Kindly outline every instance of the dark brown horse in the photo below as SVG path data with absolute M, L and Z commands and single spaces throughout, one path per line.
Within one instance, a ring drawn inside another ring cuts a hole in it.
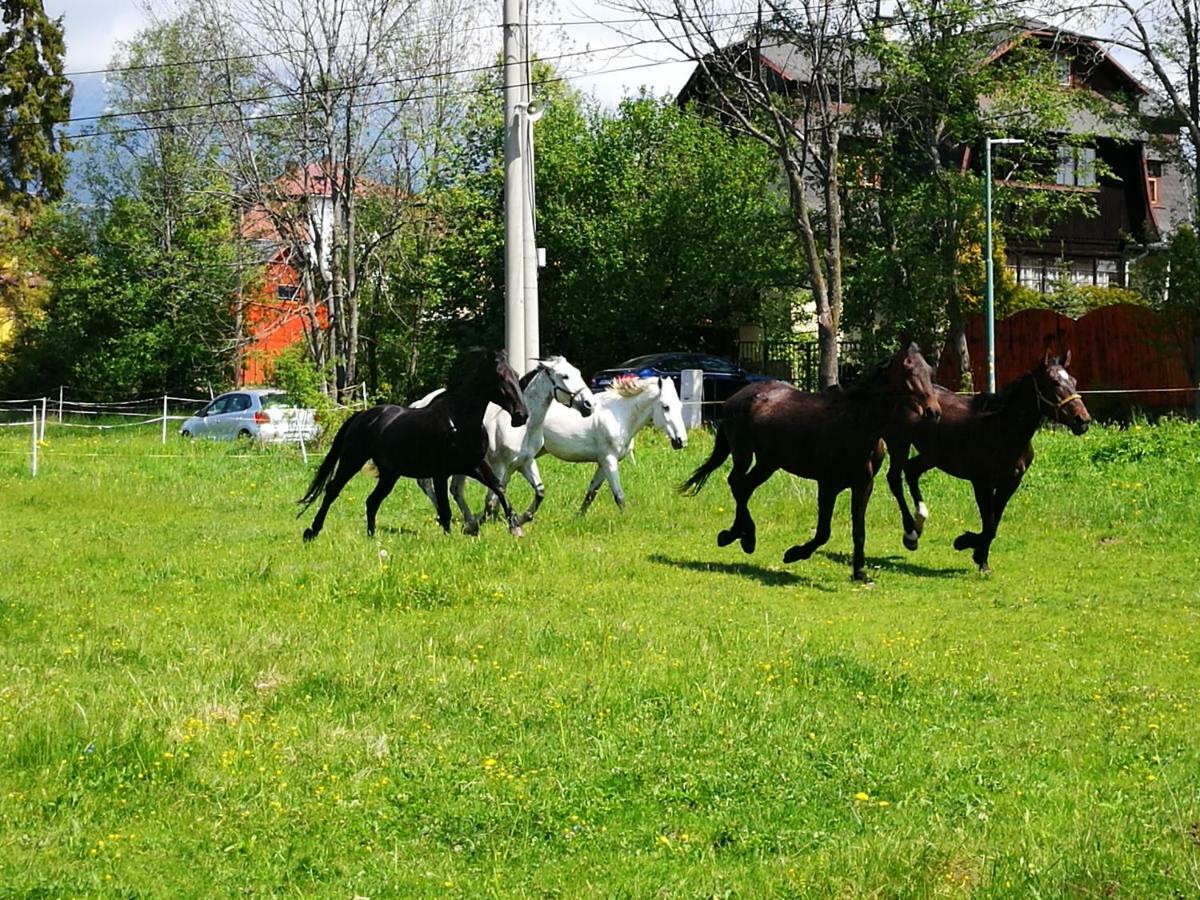
M 807 394 L 781 382 L 747 385 L 725 401 L 712 454 L 679 489 L 683 493 L 697 493 L 715 470 L 732 454 L 733 468 L 727 479 L 737 507 L 732 526 L 717 535 L 719 547 L 740 539 L 742 550 L 752 554 L 756 543 L 756 527 L 747 505 L 753 492 L 779 469 L 818 482 L 818 518 L 815 536 L 805 544 L 791 547 L 784 555 L 785 564 L 808 558 L 829 539 L 831 519 L 837 496 L 848 487 L 852 493 L 853 579 L 869 581 L 864 566 L 865 514 L 875 474 L 885 454 L 880 435 L 903 413 L 934 420 L 941 414 L 932 381 L 932 370 L 914 343 L 871 372 L 854 387 Z
M 890 430 L 886 436 L 891 462 L 886 480 L 900 507 L 906 548 L 916 550 L 928 513 L 919 486 L 920 476 L 934 467 L 972 483 L 981 519 L 981 532 L 964 532 L 953 542 L 956 550 L 972 549 L 974 561 L 982 572 L 988 572 L 989 551 L 1005 507 L 1034 459 L 1031 438 L 1043 419 L 1067 425 L 1077 436 L 1086 432 L 1091 418 L 1068 370 L 1070 353 L 1061 362 L 1048 353 L 1031 371 L 1017 378 L 998 393 L 961 396 L 939 386 L 937 390 L 943 416 L 936 424 L 906 415 L 901 428 Z M 906 478 L 917 512 L 914 518 L 905 500 L 901 477 Z M 909 446 L 916 446 L 919 455 L 908 460 Z
M 370 461 L 378 471 L 378 484 L 366 500 L 367 532 L 374 535 L 376 512 L 400 477 L 433 480 L 439 523 L 448 533 L 451 519 L 448 492 L 449 477 L 460 474 L 475 478 L 496 494 L 514 535 L 521 536 L 521 530 L 500 483 L 484 459 L 488 443 L 482 423 L 487 404 L 494 403 L 509 413 L 514 425 L 523 425 L 529 416 L 516 375 L 502 351 L 485 356 L 458 384 L 449 388 L 423 408 L 383 405 L 355 413 L 342 425 L 301 503 L 306 509 L 324 492 L 324 499 L 311 525 L 304 533 L 305 542 L 319 535 L 328 509 L 348 481 Z

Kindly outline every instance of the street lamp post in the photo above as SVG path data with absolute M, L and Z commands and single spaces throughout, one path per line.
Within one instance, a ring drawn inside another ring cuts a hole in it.
M 1024 143 L 1022 139 L 1006 138 L 993 139 L 989 137 L 985 139 L 985 182 L 984 187 L 985 209 L 985 309 L 987 356 L 987 391 L 994 394 L 996 390 L 995 339 L 994 285 L 992 227 L 992 198 L 991 147 L 995 145 Z

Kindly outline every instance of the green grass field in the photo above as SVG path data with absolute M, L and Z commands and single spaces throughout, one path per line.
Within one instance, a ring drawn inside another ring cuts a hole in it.
M 50 431 L 37 479 L 28 477 L 27 433 L 0 433 L 0 897 L 131 896 L 843 896 L 1200 897 L 1200 426 L 1172 424 L 1037 435 L 1038 461 L 1010 505 L 985 578 L 949 543 L 976 520 L 969 486 L 932 473 L 926 481 L 932 516 L 920 551 L 904 552 L 897 513 L 881 477 L 870 509 L 867 552 L 875 587 L 850 582 L 848 498 L 839 503 L 832 542 L 808 562 L 782 567 L 782 550 L 812 533 L 815 487 L 779 474 L 757 495 L 758 554 L 714 546 L 732 511 L 722 473 L 695 499 L 672 490 L 708 453 L 712 438 L 699 432 L 682 453 L 647 435 L 621 470 L 631 509 L 622 516 L 604 494 L 584 521 L 574 516 L 591 471 L 549 460 L 543 468 L 549 499 L 522 541 L 491 525 L 480 539 L 442 535 L 415 484 L 403 482 L 382 508 L 378 538 L 365 537 L 362 503 L 373 482 L 359 476 L 336 503 L 320 539 L 305 547 L 294 505 L 310 475 L 293 450 L 157 442 L 157 435 L 84 437 Z

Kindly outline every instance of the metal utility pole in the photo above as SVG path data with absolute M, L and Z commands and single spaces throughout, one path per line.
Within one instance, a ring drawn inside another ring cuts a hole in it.
M 521 0 L 503 0 L 504 64 L 505 228 L 505 344 L 510 365 L 519 372 L 524 372 L 528 363 L 525 344 L 524 227 L 525 184 L 522 154 L 523 115 L 521 110 L 523 97 L 522 84 L 527 81 L 522 39 Z

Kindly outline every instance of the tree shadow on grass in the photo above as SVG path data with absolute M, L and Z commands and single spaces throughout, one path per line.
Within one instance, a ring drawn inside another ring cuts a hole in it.
M 661 565 L 667 565 L 691 571 L 732 575 L 755 580 L 767 586 L 802 586 L 825 592 L 833 592 L 833 588 L 788 571 L 779 571 L 746 562 L 733 563 L 671 558 L 659 552 L 648 556 L 648 561 Z
M 897 555 L 866 557 L 867 570 L 894 571 L 921 577 L 952 578 L 970 574 L 970 569 L 958 568 L 930 567 L 907 561 L 904 557 Z M 850 567 L 852 558 L 849 554 L 838 551 L 817 551 L 822 555 L 834 561 Z

